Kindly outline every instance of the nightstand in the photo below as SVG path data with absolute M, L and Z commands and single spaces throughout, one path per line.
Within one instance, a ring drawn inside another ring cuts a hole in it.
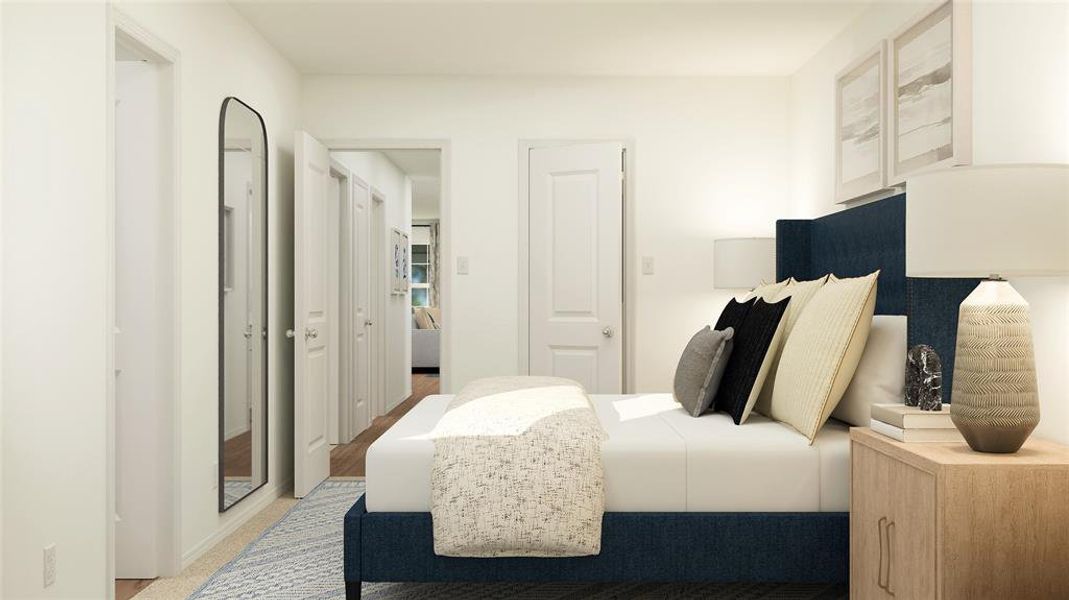
M 851 429 L 850 592 L 851 599 L 1048 599 L 1069 597 L 1069 447 L 1033 439 L 1015 454 L 987 454 L 974 452 L 964 443 L 901 443 L 872 432 L 868 427 Z

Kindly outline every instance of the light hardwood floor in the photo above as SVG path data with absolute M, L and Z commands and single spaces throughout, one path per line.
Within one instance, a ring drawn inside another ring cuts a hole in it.
M 330 476 L 335 477 L 365 477 L 365 460 L 368 447 L 414 406 L 427 396 L 439 393 L 439 379 L 437 375 L 419 374 L 412 374 L 412 395 L 384 416 L 374 419 L 370 427 L 361 433 L 352 442 L 334 447 L 331 453 L 331 461 Z

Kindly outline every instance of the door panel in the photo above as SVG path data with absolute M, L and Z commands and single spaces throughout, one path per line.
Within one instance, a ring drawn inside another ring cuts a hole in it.
M 295 143 L 295 269 L 295 420 L 295 497 L 303 497 L 329 475 L 328 412 L 328 398 L 332 387 L 331 376 L 329 292 L 326 269 L 329 264 L 329 237 L 326 232 L 329 188 L 329 154 L 323 145 L 303 131 L 297 131 Z
M 623 316 L 622 291 L 623 203 L 622 170 L 622 147 L 618 142 L 531 149 L 529 159 L 530 296 L 529 307 L 529 370 L 532 375 L 554 375 L 578 380 L 590 393 L 618 393 L 622 392 Z
M 851 448 L 852 474 L 850 524 L 851 529 L 850 596 L 858 599 L 935 598 L 935 477 L 855 442 Z
M 352 192 L 352 237 L 353 291 L 352 322 L 354 345 L 352 431 L 359 433 L 371 425 L 371 338 L 372 328 L 382 326 L 372 318 L 371 303 L 371 267 L 370 263 L 371 247 L 371 202 L 370 189 L 366 183 L 354 178 Z

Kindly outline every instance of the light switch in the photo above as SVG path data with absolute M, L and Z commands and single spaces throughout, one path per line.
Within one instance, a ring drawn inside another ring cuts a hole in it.
M 642 265 L 642 273 L 645 275 L 653 275 L 655 271 L 654 266 L 654 258 L 650 256 L 644 256 L 641 261 Z
M 457 256 L 457 274 L 462 275 L 467 275 L 469 272 L 469 261 L 468 257 L 464 256 Z

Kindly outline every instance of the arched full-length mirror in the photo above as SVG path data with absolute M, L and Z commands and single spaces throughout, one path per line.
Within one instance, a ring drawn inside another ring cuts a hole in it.
M 231 97 L 224 100 L 220 116 L 219 141 L 219 492 L 219 511 L 225 511 L 266 483 L 267 479 L 267 163 L 266 132 L 261 115 L 240 100 Z

